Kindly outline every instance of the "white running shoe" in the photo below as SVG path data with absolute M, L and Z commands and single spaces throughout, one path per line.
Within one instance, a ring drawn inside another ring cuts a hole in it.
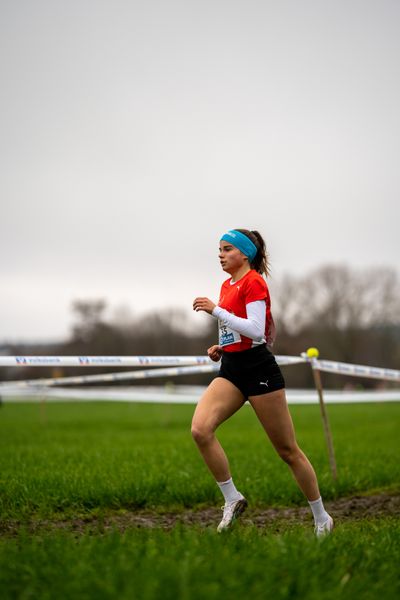
M 218 526 L 217 531 L 221 532 L 227 529 L 231 526 L 238 516 L 240 516 L 245 510 L 248 505 L 247 501 L 242 495 L 239 499 L 229 503 L 227 503 L 222 507 L 223 511 L 223 517 L 221 521 Z
M 323 524 L 315 526 L 314 530 L 316 537 L 321 538 L 319 537 L 324 537 L 329 534 L 333 530 L 334 524 L 332 517 L 328 515 L 328 520 L 323 523 Z

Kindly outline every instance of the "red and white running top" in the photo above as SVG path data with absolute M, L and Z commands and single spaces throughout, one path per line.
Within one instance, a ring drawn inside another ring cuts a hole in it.
M 264 343 L 271 347 L 275 337 L 275 327 L 271 312 L 271 302 L 268 288 L 264 278 L 252 268 L 239 280 L 233 283 L 230 277 L 222 284 L 219 301 L 212 313 L 219 320 L 219 343 L 226 352 L 233 352 L 242 351 Z

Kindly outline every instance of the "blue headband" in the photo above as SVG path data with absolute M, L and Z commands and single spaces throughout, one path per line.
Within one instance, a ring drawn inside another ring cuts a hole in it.
M 253 242 L 244 234 L 236 230 L 230 230 L 221 237 L 221 240 L 227 241 L 241 251 L 245 256 L 249 258 L 251 263 L 255 257 L 257 253 L 257 248 Z

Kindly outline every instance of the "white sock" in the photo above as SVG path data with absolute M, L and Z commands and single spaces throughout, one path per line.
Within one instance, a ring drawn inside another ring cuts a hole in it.
M 233 482 L 232 477 L 230 479 L 224 482 L 217 482 L 217 483 L 224 497 L 227 504 L 242 498 L 242 494 L 237 490 Z
M 314 501 L 309 501 L 310 506 L 314 517 L 315 525 L 322 525 L 327 521 L 329 516 L 324 507 L 321 497 Z

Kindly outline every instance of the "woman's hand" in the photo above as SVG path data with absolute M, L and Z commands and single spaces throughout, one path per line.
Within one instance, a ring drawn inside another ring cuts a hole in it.
M 207 351 L 209 358 L 215 362 L 217 362 L 220 360 L 222 353 L 222 347 L 218 345 L 212 345 Z
M 196 311 L 204 311 L 210 314 L 212 314 L 213 309 L 215 308 L 216 304 L 214 303 L 209 299 L 205 297 L 199 297 L 194 300 L 193 305 L 193 309 Z

